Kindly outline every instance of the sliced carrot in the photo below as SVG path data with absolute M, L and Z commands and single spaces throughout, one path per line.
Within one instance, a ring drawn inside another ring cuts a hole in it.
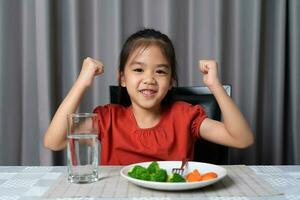
M 205 180 L 209 180 L 212 179 L 217 178 L 217 174 L 213 172 L 210 172 L 206 173 L 201 176 L 203 181 Z
M 188 174 L 187 173 L 186 180 L 188 182 L 192 182 L 201 181 L 202 179 L 202 178 L 198 170 L 196 169 L 194 170 Z
M 200 172 L 196 169 L 195 170 L 194 168 L 193 173 L 196 177 L 200 176 L 199 177 L 201 176 Z

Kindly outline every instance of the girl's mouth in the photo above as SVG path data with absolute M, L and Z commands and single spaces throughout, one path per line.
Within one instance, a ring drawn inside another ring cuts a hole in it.
M 139 91 L 139 92 L 143 94 L 143 95 L 147 97 L 152 97 L 150 96 L 156 95 L 154 94 L 158 92 L 156 90 L 144 89 Z

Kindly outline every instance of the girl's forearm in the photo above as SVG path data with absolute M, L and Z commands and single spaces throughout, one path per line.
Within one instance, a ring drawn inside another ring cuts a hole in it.
M 224 125 L 229 134 L 237 141 L 237 146 L 242 147 L 240 148 L 246 147 L 253 143 L 253 135 L 251 130 L 246 120 L 235 103 L 233 101 L 227 94 L 225 90 L 221 84 L 219 84 L 213 87 L 210 87 L 211 92 L 213 93 L 218 103 L 221 110 L 224 121 Z
M 77 109 L 79 105 L 80 101 L 83 96 L 86 89 L 85 87 L 78 83 L 78 80 L 73 86 L 57 110 L 50 124 L 48 129 L 45 134 L 44 139 L 44 146 L 52 150 L 61 150 L 65 148 L 67 143 L 67 128 L 68 124 L 67 119 L 67 115 L 75 112 Z

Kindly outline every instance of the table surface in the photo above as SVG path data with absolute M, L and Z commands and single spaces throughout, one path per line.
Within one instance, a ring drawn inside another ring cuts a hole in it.
M 0 166 L 0 200 L 29 200 L 42 199 L 43 196 L 62 174 L 66 172 L 66 167 L 38 166 Z M 196 199 L 223 200 L 252 200 L 256 199 L 273 200 L 300 200 L 300 165 L 294 165 L 292 166 L 249 166 L 253 171 L 267 182 L 275 189 L 283 193 L 283 195 L 258 197 L 197 197 Z M 126 198 L 129 199 L 147 199 L 151 200 L 158 199 L 171 199 L 172 198 L 156 196 L 154 197 L 138 197 Z M 189 198 L 171 197 L 174 199 L 194 199 L 196 198 Z M 100 199 L 98 198 L 74 198 L 77 199 Z M 72 199 L 70 198 L 58 198 L 61 199 Z M 113 199 L 111 198 L 101 198 L 104 199 Z

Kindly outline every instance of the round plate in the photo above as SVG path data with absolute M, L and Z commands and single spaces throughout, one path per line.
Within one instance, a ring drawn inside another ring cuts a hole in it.
M 215 165 L 206 163 L 189 161 L 185 168 L 185 173 L 182 175 L 184 176 L 196 168 L 201 174 L 208 172 L 215 172 L 219 177 L 205 181 L 193 182 L 171 183 L 167 182 L 160 182 L 146 181 L 133 178 L 128 176 L 128 171 L 136 165 L 139 165 L 144 167 L 148 167 L 151 162 L 147 162 L 139 163 L 134 164 L 123 167 L 120 172 L 122 177 L 126 178 L 130 182 L 143 187 L 160 190 L 187 190 L 192 189 L 199 188 L 213 184 L 222 179 L 227 175 L 227 170 L 222 167 Z M 171 174 L 172 168 L 179 168 L 181 165 L 181 161 L 157 161 L 160 167 L 161 168 L 167 170 L 168 174 Z

